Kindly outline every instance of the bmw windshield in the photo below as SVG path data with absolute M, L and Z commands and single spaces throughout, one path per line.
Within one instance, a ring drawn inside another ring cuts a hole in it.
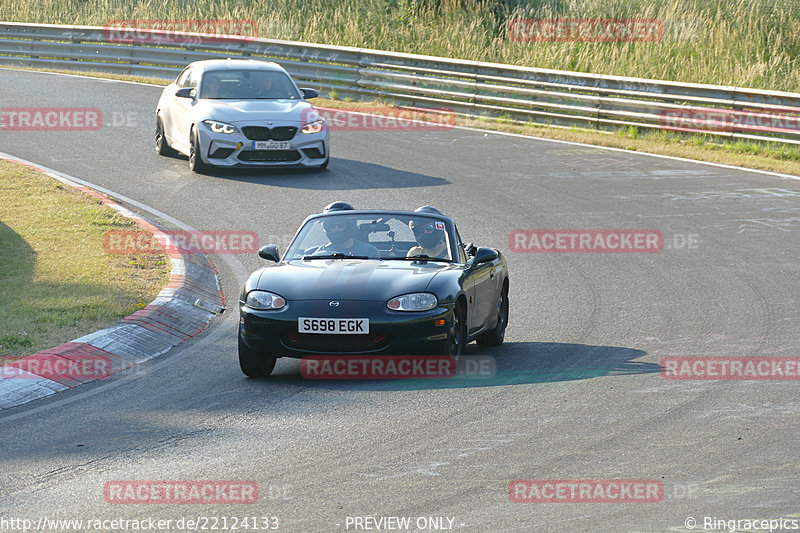
M 352 258 L 398 260 L 417 260 L 421 259 L 452 262 L 451 237 L 446 230 L 445 223 L 440 220 L 424 216 L 397 216 L 377 217 L 373 214 L 361 215 L 349 215 L 337 214 L 313 219 L 307 222 L 300 231 L 285 255 L 284 260 L 302 260 Z
M 200 98 L 209 99 L 231 99 L 235 100 L 256 99 L 288 99 L 301 100 L 302 96 L 287 75 L 279 71 L 244 69 L 226 69 L 204 72 L 200 86 Z

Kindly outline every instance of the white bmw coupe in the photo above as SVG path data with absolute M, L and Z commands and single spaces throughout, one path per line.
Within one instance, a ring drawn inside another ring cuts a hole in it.
M 177 151 L 189 157 L 189 168 L 197 173 L 212 167 L 292 167 L 325 168 L 329 160 L 329 130 L 325 121 L 307 100 L 319 96 L 314 89 L 300 89 L 281 66 L 271 62 L 246 59 L 201 60 L 189 64 L 173 82 L 165 88 L 159 100 L 156 113 L 155 149 L 160 155 L 173 155 Z

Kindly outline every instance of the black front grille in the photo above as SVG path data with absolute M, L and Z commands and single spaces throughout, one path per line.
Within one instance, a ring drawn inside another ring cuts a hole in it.
M 375 351 L 384 348 L 388 343 L 386 336 L 371 333 L 367 335 L 335 335 L 313 334 L 295 334 L 284 336 L 281 343 L 287 347 L 311 352 L 326 353 L 338 353 L 343 354 Z M 292 338 L 296 338 L 296 342 L 292 342 Z
M 248 151 L 241 151 L 237 158 L 242 161 L 276 162 L 290 162 L 299 160 L 301 156 L 299 152 L 294 150 L 252 150 Z
M 249 140 L 260 141 L 272 140 L 281 141 L 291 140 L 296 135 L 298 128 L 294 126 L 280 126 L 273 128 L 258 126 L 246 126 L 241 129 L 243 133 Z
M 209 155 L 209 158 L 224 159 L 231 155 L 235 150 L 234 148 L 217 148 L 214 152 Z
M 311 158 L 312 159 L 316 159 L 323 158 L 324 154 L 317 148 L 305 148 L 307 149 L 303 149 L 303 151 L 307 157 Z

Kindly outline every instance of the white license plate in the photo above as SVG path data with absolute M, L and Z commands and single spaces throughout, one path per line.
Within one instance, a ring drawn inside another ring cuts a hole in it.
M 290 141 L 252 141 L 252 150 L 288 150 L 290 147 Z
M 363 318 L 322 318 L 298 317 L 298 333 L 325 334 L 369 334 L 369 319 Z

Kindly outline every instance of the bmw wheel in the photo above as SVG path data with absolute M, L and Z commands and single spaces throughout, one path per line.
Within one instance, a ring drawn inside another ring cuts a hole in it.
M 160 155 L 167 156 L 171 156 L 175 154 L 175 150 L 170 147 L 165 138 L 162 118 L 157 115 L 155 134 L 155 150 Z
M 190 143 L 189 166 L 191 171 L 200 173 L 208 169 L 208 165 L 202 161 L 200 154 L 201 149 L 198 134 L 196 128 L 193 127 L 190 135 Z

